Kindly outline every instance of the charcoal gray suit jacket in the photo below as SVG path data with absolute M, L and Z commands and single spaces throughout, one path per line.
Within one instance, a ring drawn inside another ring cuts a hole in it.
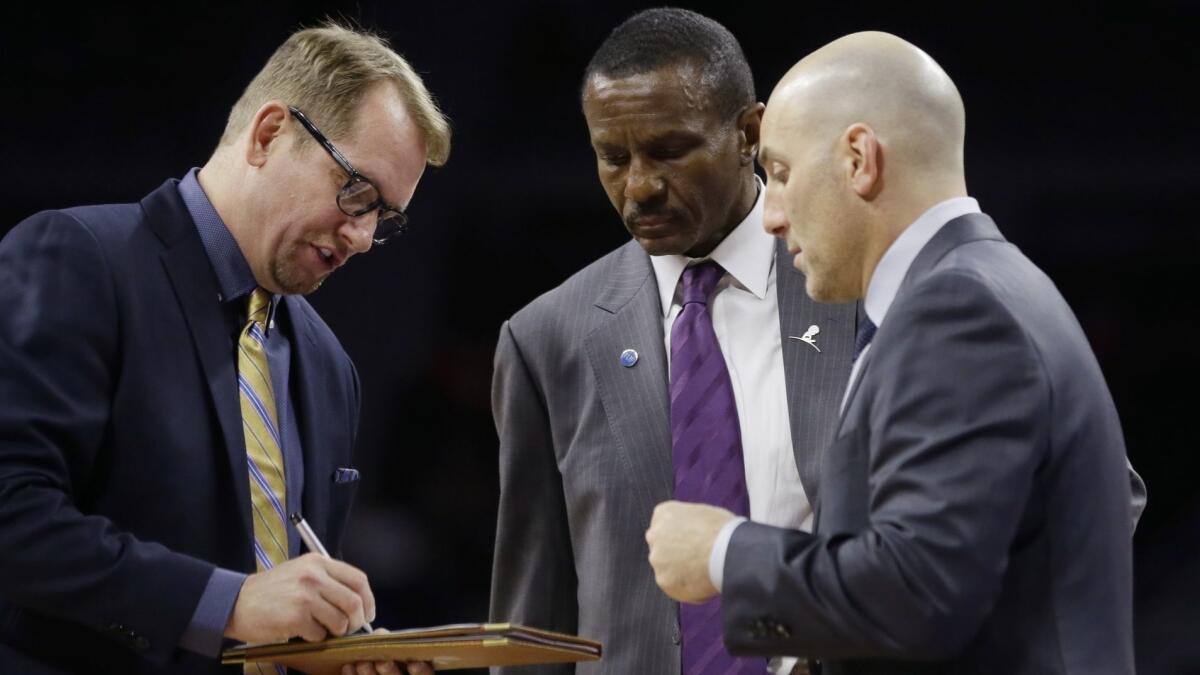
M 1134 672 L 1131 608 L 1130 482 L 1121 427 L 1103 376 L 1079 324 L 1052 282 L 999 232 L 989 217 L 976 213 L 950 221 L 918 254 L 867 353 L 830 447 L 823 453 L 816 535 L 747 523 L 736 528 L 727 551 L 723 581 L 723 617 L 726 642 L 734 653 L 805 655 L 822 659 L 825 675 L 872 673 L 1020 673 L 1125 674 Z M 1135 514 L 1145 499 L 1135 473 Z
M 632 240 L 523 308 L 502 327 L 495 359 L 493 406 L 500 443 L 501 496 L 492 588 L 491 618 L 582 635 L 604 642 L 604 658 L 596 663 L 515 670 L 519 673 L 679 674 L 678 606 L 656 587 L 644 537 L 654 506 L 673 497 L 668 382 L 661 302 L 649 256 Z M 819 449 L 830 436 L 849 373 L 856 319 L 855 305 L 819 305 L 807 297 L 802 276 L 781 244 L 775 260 L 780 326 L 793 447 L 801 480 L 811 503 L 818 503 Z M 820 352 L 797 339 L 814 323 L 820 327 Z M 634 367 L 623 367 L 619 355 L 632 348 L 640 355 Z

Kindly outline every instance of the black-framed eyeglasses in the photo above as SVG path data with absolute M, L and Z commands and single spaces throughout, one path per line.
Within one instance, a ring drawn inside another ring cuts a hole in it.
M 344 156 L 310 120 L 300 110 L 293 106 L 289 106 L 289 110 L 305 129 L 318 141 L 349 177 L 347 181 L 337 194 L 337 206 L 346 215 L 357 217 L 378 209 L 376 226 L 372 239 L 377 244 L 383 244 L 407 230 L 408 218 L 402 209 L 391 206 L 384 201 L 378 188 L 367 178 L 354 169 Z

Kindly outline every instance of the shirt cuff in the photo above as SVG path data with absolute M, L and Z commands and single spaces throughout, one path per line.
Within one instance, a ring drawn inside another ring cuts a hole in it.
M 736 517 L 726 523 L 719 532 L 714 541 L 708 564 L 710 581 L 720 594 L 722 590 L 724 565 L 728 545 L 735 529 L 748 519 L 743 517 Z
M 209 580 L 189 624 L 181 636 L 179 643 L 180 647 L 205 656 L 214 657 L 218 656 L 222 645 L 224 630 L 227 625 L 241 588 L 247 575 L 215 567 Z

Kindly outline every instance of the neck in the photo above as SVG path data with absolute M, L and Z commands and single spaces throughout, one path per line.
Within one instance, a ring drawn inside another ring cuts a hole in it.
M 688 257 L 697 258 L 709 255 L 746 217 L 754 207 L 758 197 L 758 189 L 753 170 L 749 168 L 739 179 L 741 184 L 736 197 L 730 210 L 724 225 L 713 238 L 698 245 L 685 253 Z
M 213 207 L 232 235 L 240 248 L 245 252 L 242 232 L 243 210 L 239 205 L 238 193 L 236 187 L 237 181 L 232 179 L 228 159 L 222 149 L 218 149 L 197 174 L 197 179 Z
M 951 181 L 929 181 L 922 186 L 906 193 L 905 198 L 890 205 L 881 204 L 877 213 L 879 217 L 868 225 L 868 231 L 872 235 L 865 249 L 865 259 L 860 297 L 865 297 L 876 268 L 882 258 L 898 238 L 923 214 L 936 205 L 949 199 L 967 196 L 965 182 L 960 179 Z

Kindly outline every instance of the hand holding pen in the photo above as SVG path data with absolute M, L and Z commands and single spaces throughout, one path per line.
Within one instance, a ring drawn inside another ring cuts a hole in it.
M 298 511 L 297 513 L 291 513 L 290 520 L 296 528 L 303 542 L 310 551 L 328 559 L 332 559 L 330 555 L 311 528 Z M 358 630 L 369 633 L 374 631 L 369 621 L 364 621 Z
M 411 675 L 432 675 L 434 670 L 432 664 L 420 662 L 411 662 L 403 664 L 395 662 L 365 662 L 356 664 L 347 664 L 343 666 L 342 671 L 344 675 L 352 675 L 365 672 L 380 675 L 390 675 L 404 673 Z M 293 513 L 290 518 L 308 549 L 326 558 L 330 558 L 328 552 L 307 523 L 299 513 Z M 375 631 L 369 623 L 365 623 L 360 630 L 367 633 L 386 632 L 385 630 Z
M 315 551 L 284 562 L 272 568 L 246 576 L 237 595 L 230 617 L 223 633 L 226 637 L 244 642 L 259 643 L 280 641 L 298 637 L 308 641 L 319 641 L 331 636 L 341 636 L 369 623 L 375 617 L 375 600 L 366 575 L 354 566 L 328 557 L 314 538 L 306 544 Z

